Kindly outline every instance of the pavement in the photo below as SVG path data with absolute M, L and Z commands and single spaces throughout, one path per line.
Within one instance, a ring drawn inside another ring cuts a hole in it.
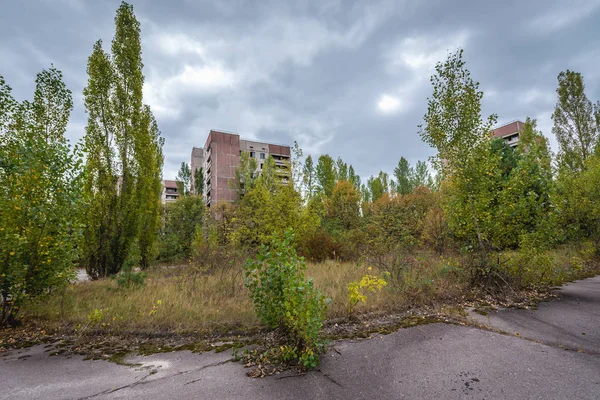
M 141 366 L 130 367 L 103 361 L 85 361 L 80 357 L 48 356 L 48 349 L 41 346 L 7 352 L 0 360 L 0 399 L 127 399 L 131 398 L 166 399 L 485 399 L 600 399 L 600 276 L 567 285 L 561 289 L 562 298 L 539 305 L 538 310 L 502 310 L 486 316 L 472 316 L 479 322 L 489 326 L 494 330 L 444 324 L 432 324 L 403 329 L 388 335 L 375 335 L 365 341 L 345 340 L 337 342 L 322 358 L 320 369 L 300 376 L 288 373 L 259 379 L 248 378 L 242 364 L 232 361 L 230 352 L 196 354 L 188 352 L 177 352 L 127 359 Z

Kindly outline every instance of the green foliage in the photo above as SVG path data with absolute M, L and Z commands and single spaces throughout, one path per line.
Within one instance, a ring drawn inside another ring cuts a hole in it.
M 599 108 L 594 109 L 592 103 L 585 94 L 585 88 L 582 75 L 577 72 L 567 70 L 558 74 L 558 87 L 556 91 L 558 96 L 556 107 L 552 117 L 554 125 L 552 130 L 556 137 L 559 147 L 558 159 L 560 164 L 573 171 L 580 171 L 583 167 L 586 159 L 592 155 L 596 146 L 599 127 L 597 123 Z
M 422 230 L 421 235 L 421 239 L 424 244 L 434 249 L 438 253 L 442 254 L 447 246 L 450 234 L 447 221 L 443 210 L 439 205 L 439 200 L 428 210 L 423 219 L 421 225 Z
M 304 191 L 306 198 L 310 201 L 313 197 L 315 193 L 316 187 L 316 178 L 315 165 L 314 167 L 312 156 L 308 155 L 305 160 L 303 167 L 302 180 L 302 187 Z
M 354 167 L 351 164 L 348 169 L 348 180 L 352 183 L 354 187 L 357 192 L 360 192 L 361 188 L 361 180 L 360 176 L 355 173 Z
M 139 245 L 141 267 L 146 269 L 156 254 L 156 238 L 159 226 L 160 207 L 161 173 L 163 162 L 162 149 L 163 141 L 150 108 L 142 104 L 142 89 L 144 78 L 142 72 L 140 25 L 136 19 L 131 5 L 122 2 L 115 18 L 116 31 L 112 43 L 112 55 L 103 51 L 101 41 L 96 42 L 88 62 L 88 86 L 83 90 L 88 119 L 84 141 L 86 154 L 86 182 L 84 188 L 87 226 L 84 241 L 82 245 L 84 256 L 82 261 L 91 277 L 95 278 L 116 273 L 120 270 L 135 244 Z
M 390 183 L 388 174 L 382 171 L 381 170 L 376 178 L 372 176 L 367 180 L 366 191 L 365 189 L 367 201 L 375 202 L 385 194 L 390 192 Z
M 435 202 L 435 196 L 428 188 L 421 187 L 411 194 L 404 196 L 392 196 L 385 194 L 373 204 L 372 212 L 369 218 L 367 226 L 367 245 L 365 251 L 365 257 L 369 263 L 388 273 L 395 282 L 400 282 L 404 271 L 410 266 L 413 251 L 418 245 L 424 218 Z
M 439 151 L 435 164 L 438 170 L 442 170 L 448 174 L 455 171 L 468 170 L 469 165 L 463 165 L 482 144 L 487 149 L 490 138 L 488 134 L 492 125 L 496 120 L 496 116 L 492 115 L 484 122 L 481 116 L 481 100 L 483 96 L 483 92 L 479 90 L 479 83 L 473 80 L 462 58 L 463 50 L 459 49 L 456 53 L 450 54 L 445 62 L 436 64 L 436 72 L 431 78 L 433 89 L 432 95 L 428 100 L 428 110 L 424 117 L 424 124 L 420 126 L 420 135 L 425 142 Z
M 256 178 L 252 186 L 240 201 L 236 213 L 236 228 L 232 235 L 233 242 L 247 248 L 256 248 L 261 245 L 269 243 L 272 235 L 281 235 L 289 228 L 293 228 L 300 239 L 304 238 L 314 232 L 319 224 L 319 217 L 311 207 L 304 207 L 300 194 L 289 184 L 283 184 L 280 179 L 276 177 L 276 172 L 273 160 L 269 157 L 263 166 L 262 174 Z
M 328 155 L 321 155 L 318 160 L 315 170 L 315 174 L 317 183 L 317 190 L 321 193 L 326 197 L 330 196 L 335 186 L 337 175 L 337 173 L 334 160 Z
M 192 174 L 189 166 L 186 162 L 182 162 L 180 169 L 177 174 L 176 179 L 178 182 L 178 192 L 181 194 L 186 196 L 190 194 L 191 190 L 191 184 Z
M 433 180 L 429 172 L 426 161 L 417 161 L 415 168 L 411 167 L 409 162 L 402 156 L 394 170 L 395 184 L 392 186 L 396 192 L 402 195 L 405 195 L 413 192 L 415 188 L 422 186 L 433 188 L 434 184 Z
M 326 212 L 323 224 L 328 228 L 330 232 L 339 233 L 357 228 L 360 223 L 360 202 L 361 198 L 359 193 L 355 190 L 353 185 L 348 181 L 339 181 L 334 188 L 330 197 L 325 200 L 325 208 Z
M 205 184 L 204 179 L 204 171 L 203 167 L 199 167 L 194 171 L 193 176 L 193 191 L 195 195 L 202 196 L 204 193 L 204 188 Z
M 251 157 L 249 152 L 243 151 L 240 156 L 240 163 L 235 172 L 235 179 L 230 182 L 230 186 L 236 190 L 237 196 L 238 199 L 242 199 L 254 186 L 255 181 L 258 175 L 258 164 L 255 158 Z
M 560 225 L 566 227 L 568 238 L 573 240 L 590 239 L 594 244 L 597 254 L 600 254 L 600 184 L 600 156 L 595 155 L 588 158 L 584 164 L 581 172 L 575 173 L 567 169 L 562 169 L 557 182 L 557 212 Z
M 396 185 L 395 189 L 397 193 L 404 195 L 412 192 L 414 188 L 413 184 L 414 180 L 414 170 L 410 166 L 409 162 L 403 157 L 401 157 L 398 164 L 394 170 L 394 175 L 396 179 Z
M 198 232 L 202 233 L 202 227 L 205 220 L 206 208 L 202 196 L 191 195 L 179 197 L 177 201 L 168 203 L 163 206 L 164 221 L 160 234 L 159 246 L 160 250 L 159 255 L 160 260 L 167 261 L 184 258 L 188 257 L 192 255 L 193 243 Z
M 246 281 L 246 286 L 250 291 L 256 313 L 260 320 L 270 327 L 279 329 L 283 336 L 283 345 L 288 346 L 281 351 L 284 358 L 296 358 L 299 364 L 307 368 L 314 368 L 319 364 L 318 354 L 322 348 L 322 344 L 319 340 L 318 336 L 323 323 L 327 306 L 325 297 L 315 288 L 311 280 L 305 280 L 304 273 L 306 266 L 303 259 L 297 256 L 293 246 L 294 235 L 291 229 L 286 231 L 281 240 L 275 236 L 270 245 L 261 247 L 255 260 L 248 259 L 245 267 Z
M 145 282 L 147 276 L 144 272 L 140 271 L 134 271 L 132 264 L 126 263 L 123 267 L 121 271 L 115 276 L 116 281 L 119 288 L 131 289 L 143 286 Z
M 420 126 L 420 133 L 423 140 L 438 150 L 438 157 L 435 161 L 435 165 L 448 181 L 445 199 L 445 211 L 451 230 L 460 238 L 466 241 L 469 247 L 478 249 L 479 260 L 474 271 L 474 276 L 488 275 L 490 269 L 488 256 L 491 250 L 491 240 L 493 236 L 495 197 L 500 187 L 501 172 L 499 167 L 501 156 L 491 150 L 490 128 L 497 118 L 493 114 L 484 122 L 481 116 L 481 100 L 484 94 L 479 89 L 479 84 L 473 80 L 462 58 L 463 51 L 459 49 L 456 53 L 449 55 L 447 61 L 436 65 L 436 72 L 432 77 L 433 94 L 428 100 L 428 110 L 424 117 L 425 124 Z
M 417 161 L 415 168 L 413 179 L 413 186 L 416 188 L 421 186 L 425 186 L 433 189 L 434 184 L 431 176 L 428 169 L 426 161 Z
M 518 247 L 523 235 L 545 232 L 551 235 L 556 229 L 555 224 L 550 228 L 544 226 L 553 220 L 551 198 L 554 191 L 554 184 L 552 176 L 550 151 L 546 140 L 541 133 L 536 130 L 536 121 L 528 118 L 520 134 L 520 145 L 513 158 L 517 162 L 507 169 L 504 157 L 497 168 L 502 168 L 503 175 L 508 171 L 508 175 L 501 179 L 502 184 L 497 195 L 497 204 L 494 211 L 494 218 L 497 224 L 494 228 L 493 243 L 496 248 L 513 248 Z M 546 236 L 545 240 L 550 243 L 556 240 L 551 236 Z
M 340 158 L 342 157 L 338 157 L 336 161 L 336 171 L 337 175 L 336 177 L 338 182 L 341 181 L 345 181 L 349 180 L 348 169 L 348 165 Z
M 79 241 L 82 227 L 79 220 L 81 177 L 81 155 L 77 148 L 72 151 L 64 136 L 72 105 L 72 95 L 62 80 L 62 73 L 53 67 L 38 74 L 33 102 L 26 101 L 19 103 L 12 98 L 10 88 L 0 76 L 0 189 L 3 193 L 0 197 L 0 298 L 1 304 L 0 325 L 14 323 L 16 315 L 25 299 L 46 295 L 66 285 L 74 274 L 74 262 L 78 255 L 75 244 Z

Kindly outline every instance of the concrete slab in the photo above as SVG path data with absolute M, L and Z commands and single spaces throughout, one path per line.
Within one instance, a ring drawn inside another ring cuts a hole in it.
M 538 309 L 525 310 L 507 309 L 489 312 L 488 316 L 483 316 L 473 313 L 470 317 L 482 324 L 516 335 L 549 344 L 600 355 L 600 276 L 567 284 L 558 290 L 560 298 L 552 301 L 540 303 Z

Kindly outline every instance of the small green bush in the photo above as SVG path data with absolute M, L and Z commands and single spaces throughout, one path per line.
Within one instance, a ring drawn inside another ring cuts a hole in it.
M 298 257 L 292 243 L 294 239 L 293 231 L 289 229 L 281 239 L 275 237 L 269 246 L 262 246 L 254 260 L 249 259 L 245 265 L 246 286 L 250 291 L 256 313 L 260 320 L 270 327 L 279 330 L 280 343 L 275 348 L 281 350 L 280 361 L 291 361 L 290 358 L 295 358 L 297 363 L 306 368 L 315 368 L 319 363 L 319 354 L 323 347 L 318 337 L 325 315 L 327 307 L 327 300 L 313 285 L 312 280 L 306 280 L 304 274 L 306 267 L 303 257 Z
M 147 276 L 145 272 L 139 271 L 140 272 L 135 272 L 132 265 L 126 262 L 122 269 L 115 277 L 117 284 L 119 288 L 133 289 L 134 288 L 143 286 L 145 284 L 145 280 Z

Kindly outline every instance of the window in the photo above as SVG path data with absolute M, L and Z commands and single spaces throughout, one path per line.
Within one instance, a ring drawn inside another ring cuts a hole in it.
M 260 159 L 265 159 L 265 153 L 260 153 Z
M 255 158 L 255 152 L 250 152 L 250 156 L 251 158 Z
M 260 167 L 261 171 L 263 169 L 263 165 L 261 162 Z

